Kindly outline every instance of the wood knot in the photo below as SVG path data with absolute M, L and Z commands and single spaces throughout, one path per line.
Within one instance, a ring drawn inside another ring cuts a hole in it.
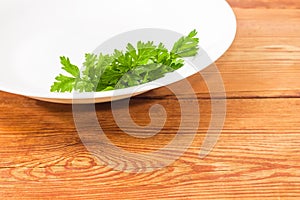
M 84 156 L 79 156 L 67 160 L 66 165 L 65 163 L 65 168 L 68 169 L 76 170 L 89 169 L 97 165 L 94 159 L 90 157 Z

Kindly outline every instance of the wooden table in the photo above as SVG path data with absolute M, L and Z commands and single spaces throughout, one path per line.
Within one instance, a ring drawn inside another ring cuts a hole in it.
M 198 75 L 189 78 L 196 92 L 201 115 L 199 130 L 191 147 L 176 161 L 167 167 L 146 173 L 133 173 L 123 172 L 107 167 L 85 148 L 80 139 L 74 124 L 71 106 L 46 103 L 3 92 L 0 93 L 0 199 L 20 199 L 24 198 L 37 199 L 204 199 L 300 199 L 300 4 L 299 0 L 229 0 L 237 16 L 238 22 L 238 30 L 236 40 L 229 50 L 216 64 L 221 73 L 227 93 L 227 115 L 222 133 L 214 149 L 203 160 L 198 157 L 199 149 L 205 137 L 211 118 L 210 110 L 211 102 L 204 80 Z M 162 132 L 150 139 L 138 139 L 124 134 L 114 122 L 109 103 L 96 105 L 99 122 L 108 137 L 115 145 L 134 153 L 151 152 L 162 147 L 170 142 L 176 133 L 180 119 L 179 107 L 175 96 L 164 87 L 131 99 L 131 109 L 132 118 L 140 125 L 149 124 L 148 109 L 153 104 L 162 104 L 169 115 Z M 211 73 L 209 68 L 202 73 Z M 188 133 L 189 127 L 185 127 Z

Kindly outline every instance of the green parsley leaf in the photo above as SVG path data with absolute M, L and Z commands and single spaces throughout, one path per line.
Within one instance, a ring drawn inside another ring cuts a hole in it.
M 53 92 L 72 92 L 76 84 L 76 78 L 80 76 L 80 72 L 78 67 L 70 63 L 70 62 L 69 58 L 63 57 L 60 58 L 60 59 L 63 66 L 62 69 L 69 73 L 71 76 L 71 77 L 64 75 L 61 74 L 55 78 L 56 80 L 52 86 L 51 87 L 50 91 Z
M 199 39 L 195 37 L 197 35 L 197 31 L 195 30 L 191 31 L 188 36 L 184 37 L 182 37 L 175 43 L 171 52 L 181 57 L 191 57 L 196 55 L 199 49 L 198 47 Z
M 79 76 L 80 72 L 78 67 L 70 63 L 70 62 L 69 58 L 63 57 L 59 58 L 61 59 L 61 64 L 64 66 L 61 68 L 70 74 L 74 77 L 75 77 Z

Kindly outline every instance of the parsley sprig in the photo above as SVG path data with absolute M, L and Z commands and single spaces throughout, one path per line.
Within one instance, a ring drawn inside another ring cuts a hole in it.
M 129 43 L 126 48 L 126 52 L 115 50 L 113 54 L 109 55 L 99 54 L 101 55 L 89 54 L 91 53 L 85 55 L 84 70 L 80 72 L 79 68 L 71 63 L 69 58 L 65 57 L 60 57 L 62 68 L 68 75 L 59 74 L 51 87 L 51 92 L 71 92 L 75 90 L 81 92 L 97 92 L 130 87 L 150 82 L 162 77 L 167 73 L 174 71 L 180 68 L 184 65 L 183 57 L 191 57 L 196 55 L 199 49 L 198 46 L 200 40 L 196 37 L 198 31 L 194 30 L 186 36 L 180 38 L 174 45 L 170 52 L 162 43 L 156 45 L 152 42 L 146 42 L 146 43 L 139 41 L 135 47 Z

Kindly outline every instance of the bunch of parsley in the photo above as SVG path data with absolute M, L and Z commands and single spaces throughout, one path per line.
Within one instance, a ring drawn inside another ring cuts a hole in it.
M 130 43 L 127 45 L 126 52 L 115 50 L 112 55 L 103 55 L 87 54 L 85 55 L 84 70 L 80 72 L 79 68 L 70 62 L 69 58 L 61 57 L 62 69 L 66 71 L 69 75 L 68 76 L 61 74 L 56 77 L 56 81 L 51 87 L 51 92 L 72 92 L 73 90 L 81 92 L 97 92 L 123 88 L 134 86 L 146 83 L 157 79 L 163 77 L 166 73 L 171 72 L 180 68 L 184 65 L 183 57 L 191 57 L 196 55 L 199 49 L 198 48 L 199 39 L 195 37 L 198 33 L 194 30 L 186 36 L 180 38 L 174 45 L 170 52 L 162 43 L 156 46 L 153 42 L 142 43 L 144 42 L 138 42 L 136 48 Z

